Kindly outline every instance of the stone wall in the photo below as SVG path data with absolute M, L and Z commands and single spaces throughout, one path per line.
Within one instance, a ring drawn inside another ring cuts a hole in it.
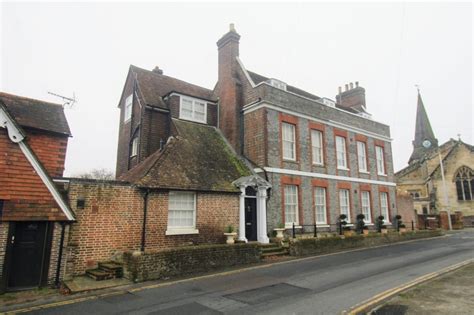
M 72 209 L 76 214 L 77 222 L 71 226 L 67 252 L 67 275 L 79 275 L 84 273 L 86 269 L 95 268 L 98 262 L 110 259 L 126 251 L 136 251 L 141 249 L 142 231 L 144 207 L 144 193 L 137 188 L 124 183 L 113 181 L 104 181 L 82 180 L 74 179 L 69 186 L 69 198 Z M 145 241 L 145 251 L 152 250 L 159 250 L 193 244 L 206 244 L 225 243 L 225 238 L 223 234 L 225 227 L 229 225 L 238 226 L 239 194 L 221 193 L 196 192 L 196 228 L 199 234 L 173 235 L 166 235 L 168 216 L 168 191 L 153 191 L 148 195 L 147 218 Z M 78 208 L 78 200 L 84 200 L 84 208 Z
M 125 268 L 125 277 L 130 279 L 136 282 L 200 273 L 233 266 L 255 263 L 259 262 L 261 258 L 261 253 L 257 244 L 236 244 L 232 245 L 208 245 L 178 248 L 160 251 L 151 251 L 143 253 L 139 252 L 134 253 L 130 252 L 124 253 L 123 260 Z
M 5 260 L 5 256 L 6 252 L 8 235 L 9 229 L 9 223 L 7 222 L 0 222 L 0 284 L 2 283 L 3 283 L 3 271 Z M 1 289 L 1 285 L 0 285 L 0 289 Z
M 330 253 L 348 249 L 368 247 L 376 246 L 409 240 L 440 236 L 444 233 L 440 230 L 431 230 L 429 231 L 425 231 L 407 232 L 402 234 L 394 232 L 383 235 L 373 233 L 366 236 L 360 235 L 356 235 L 344 238 L 338 237 L 319 238 L 297 239 L 290 241 L 290 255 L 295 256 L 303 256 L 321 254 Z

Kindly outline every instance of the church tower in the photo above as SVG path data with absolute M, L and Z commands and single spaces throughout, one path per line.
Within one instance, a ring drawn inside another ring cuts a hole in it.
M 411 164 L 416 161 L 422 158 L 426 153 L 430 151 L 434 148 L 438 147 L 438 141 L 435 137 L 425 108 L 419 90 L 418 92 L 418 98 L 417 107 L 416 122 L 415 137 L 413 143 L 413 151 L 411 155 L 408 163 Z M 422 144 L 425 143 L 425 146 Z

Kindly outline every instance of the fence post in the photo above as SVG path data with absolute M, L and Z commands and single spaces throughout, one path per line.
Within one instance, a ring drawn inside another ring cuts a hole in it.
M 317 238 L 317 226 L 315 222 L 314 227 L 314 237 Z
M 293 238 L 296 238 L 295 224 L 293 221 L 292 228 Z
M 414 231 L 414 222 L 412 219 L 411 223 L 412 231 Z

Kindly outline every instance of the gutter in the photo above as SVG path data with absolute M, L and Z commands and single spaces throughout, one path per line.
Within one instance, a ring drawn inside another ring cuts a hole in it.
M 61 266 L 63 250 L 65 234 L 66 223 L 65 222 L 61 222 L 61 226 L 62 226 L 60 242 L 59 249 L 57 267 L 56 269 L 55 286 L 59 288 Z
M 143 200 L 144 200 L 143 213 L 142 235 L 141 238 L 141 252 L 143 252 L 145 251 L 146 239 L 146 228 L 147 216 L 148 198 L 150 190 L 148 189 L 146 189 L 144 193 Z

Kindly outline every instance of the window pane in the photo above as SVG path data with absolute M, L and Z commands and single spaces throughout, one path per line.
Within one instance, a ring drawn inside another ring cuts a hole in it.
M 287 224 L 291 224 L 293 223 L 298 224 L 298 190 L 297 186 L 293 185 L 285 185 L 284 189 L 285 211 L 285 223 Z
M 358 162 L 360 172 L 361 171 L 367 171 L 367 166 L 366 151 L 366 147 L 364 142 L 357 142 L 357 143 Z
M 465 200 L 471 200 L 471 190 L 469 186 L 469 182 L 468 180 L 464 180 L 463 183 L 464 192 Z
M 316 164 L 323 164 L 323 157 L 322 136 L 322 132 L 316 130 L 312 130 L 311 132 L 312 152 L 313 163 Z
M 323 224 L 327 223 L 326 218 L 326 192 L 325 188 L 317 187 L 315 189 L 315 204 L 316 216 L 316 220 L 318 224 Z
M 349 190 L 343 189 L 339 191 L 340 212 L 341 214 L 345 214 L 347 217 L 346 221 L 349 222 L 350 222 L 350 214 L 349 195 Z
M 347 166 L 346 155 L 345 138 L 337 136 L 336 137 L 336 144 L 337 162 L 337 166 L 339 167 L 346 168 Z
M 456 182 L 456 188 L 458 200 L 464 200 L 463 189 L 462 185 L 462 181 L 458 179 Z
M 389 222 L 390 217 L 389 219 L 388 206 L 388 196 L 386 192 L 382 192 L 380 193 L 381 205 L 381 215 L 384 216 L 384 220 L 385 222 Z
M 295 148 L 295 126 L 291 124 L 286 123 L 282 123 L 282 129 L 283 151 L 283 158 L 286 159 L 294 160 L 296 159 Z
M 364 213 L 366 223 L 367 222 L 371 222 L 371 218 L 370 199 L 370 193 L 366 191 L 364 191 L 362 193 L 361 191 L 362 210 L 363 215 Z
M 126 98 L 125 103 L 124 120 L 125 121 L 129 120 L 131 117 L 133 105 L 133 94 L 131 94 Z
M 378 174 L 385 174 L 384 157 L 383 148 L 379 146 L 376 146 L 376 150 L 377 168 Z
M 195 194 L 191 192 L 169 192 L 169 202 L 168 225 L 170 227 L 177 227 L 181 228 L 185 227 L 194 227 L 195 225 L 194 221 L 195 213 Z

